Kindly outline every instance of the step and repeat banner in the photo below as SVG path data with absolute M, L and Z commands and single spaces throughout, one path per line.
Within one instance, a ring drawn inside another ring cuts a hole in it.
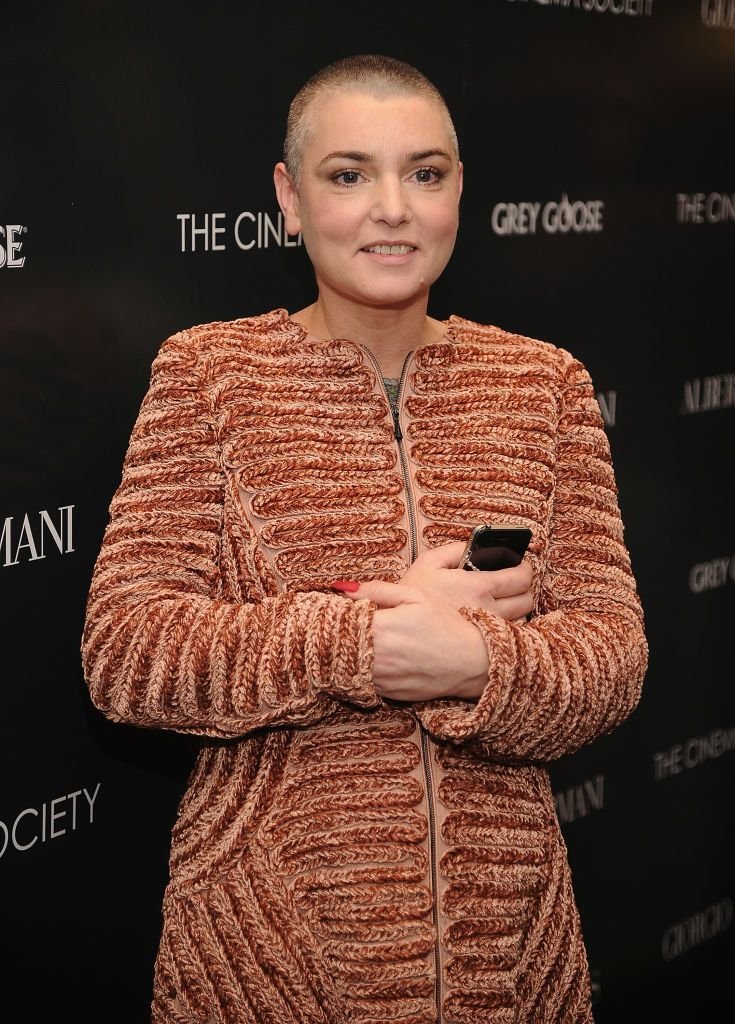
M 302 239 L 287 235 L 271 190 L 289 99 L 314 69 L 347 54 L 382 51 L 416 64 L 443 90 L 456 118 L 466 175 L 458 249 L 431 302 L 434 315 L 458 314 L 553 342 L 581 357 L 593 376 L 614 456 L 627 537 L 647 617 L 652 661 L 640 707 L 623 728 L 551 768 L 557 809 L 567 842 L 591 965 L 597 1022 L 732 1020 L 735 786 L 733 439 L 735 435 L 735 158 L 735 0 L 501 0 L 433 5 L 211 4 L 143 5 L 82 1 L 16 6 L 1 15 L 0 110 L 0 580 L 3 649 L 0 794 L 1 1018 L 37 1023 L 67 1012 L 77 1023 L 135 1024 L 147 1020 L 170 830 L 197 746 L 191 738 L 110 724 L 89 705 L 78 656 L 87 588 L 129 435 L 158 346 L 170 333 L 193 324 L 306 305 L 314 292 Z

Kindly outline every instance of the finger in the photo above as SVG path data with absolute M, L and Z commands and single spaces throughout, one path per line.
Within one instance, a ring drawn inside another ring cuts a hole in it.
M 529 592 L 532 584 L 532 573 L 529 566 L 524 565 L 508 569 L 487 571 L 469 572 L 460 569 L 452 571 L 458 594 L 464 595 L 474 603 L 483 606 L 501 599 L 520 596 Z
M 459 565 L 460 560 L 465 548 L 465 543 L 461 542 L 451 542 L 428 550 L 422 553 L 421 558 L 428 567 L 440 569 L 456 569 Z
M 480 584 L 484 586 L 484 592 L 489 594 L 497 600 L 520 595 L 530 590 L 533 576 L 531 568 L 528 562 L 524 561 L 516 567 L 470 574 L 474 578 L 479 577 Z
M 493 612 L 508 621 L 513 621 L 518 620 L 525 621 L 525 617 L 533 611 L 533 598 L 531 592 L 526 592 L 525 594 L 503 599 L 496 600 L 493 608 Z
M 370 600 L 382 608 L 391 608 L 406 603 L 410 603 L 416 599 L 411 588 L 383 581 L 370 581 L 358 584 L 357 589 L 343 590 L 339 588 L 348 597 L 354 600 L 365 599 Z

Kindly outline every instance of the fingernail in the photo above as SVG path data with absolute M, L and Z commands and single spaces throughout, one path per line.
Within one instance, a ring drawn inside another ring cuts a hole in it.
M 360 586 L 359 582 L 350 580 L 339 580 L 331 583 L 330 586 L 335 590 L 343 592 L 356 592 Z

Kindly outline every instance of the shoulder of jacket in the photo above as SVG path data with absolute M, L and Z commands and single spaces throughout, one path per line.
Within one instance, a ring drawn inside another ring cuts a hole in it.
M 301 328 L 289 319 L 286 309 L 277 309 L 263 314 L 226 321 L 216 321 L 195 325 L 177 332 L 166 339 L 161 346 L 154 362 L 154 372 L 167 368 L 174 364 L 190 368 L 201 367 L 205 358 L 214 352 L 230 348 L 240 349 L 260 345 L 282 339 L 295 339 Z
M 586 371 L 582 363 L 567 350 L 552 343 L 508 331 L 496 325 L 485 325 L 453 314 L 448 320 L 449 328 L 448 335 L 455 343 L 502 348 L 508 350 L 516 349 L 523 358 L 559 375 L 565 383 L 573 383 L 578 375 L 586 375 Z
M 172 335 L 163 344 L 162 348 L 173 348 L 191 353 L 205 353 L 211 348 L 229 344 L 256 343 L 260 341 L 271 341 L 277 338 L 286 338 L 298 334 L 300 328 L 290 319 L 287 309 L 272 309 L 271 311 L 253 316 L 244 316 L 228 321 L 213 321 L 209 324 L 198 324 Z

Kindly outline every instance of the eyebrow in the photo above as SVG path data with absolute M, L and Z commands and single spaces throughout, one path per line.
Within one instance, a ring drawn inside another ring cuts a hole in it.
M 336 159 L 348 160 L 357 163 L 369 163 L 375 160 L 374 154 L 359 151 L 345 150 L 343 151 L 334 151 L 328 154 L 319 162 L 319 166 L 331 160 Z M 437 156 L 443 157 L 451 161 L 451 155 L 445 150 L 438 148 L 429 149 L 407 154 L 407 160 L 410 162 L 422 161 Z
M 438 156 L 443 157 L 451 161 L 452 157 L 447 151 L 437 148 L 431 149 L 408 154 L 408 158 L 409 162 L 421 161 Z
M 346 150 L 344 151 L 334 151 L 328 154 L 320 161 L 319 166 L 333 159 L 346 159 L 354 162 L 365 163 L 370 162 L 374 160 L 374 155 L 363 152 Z

